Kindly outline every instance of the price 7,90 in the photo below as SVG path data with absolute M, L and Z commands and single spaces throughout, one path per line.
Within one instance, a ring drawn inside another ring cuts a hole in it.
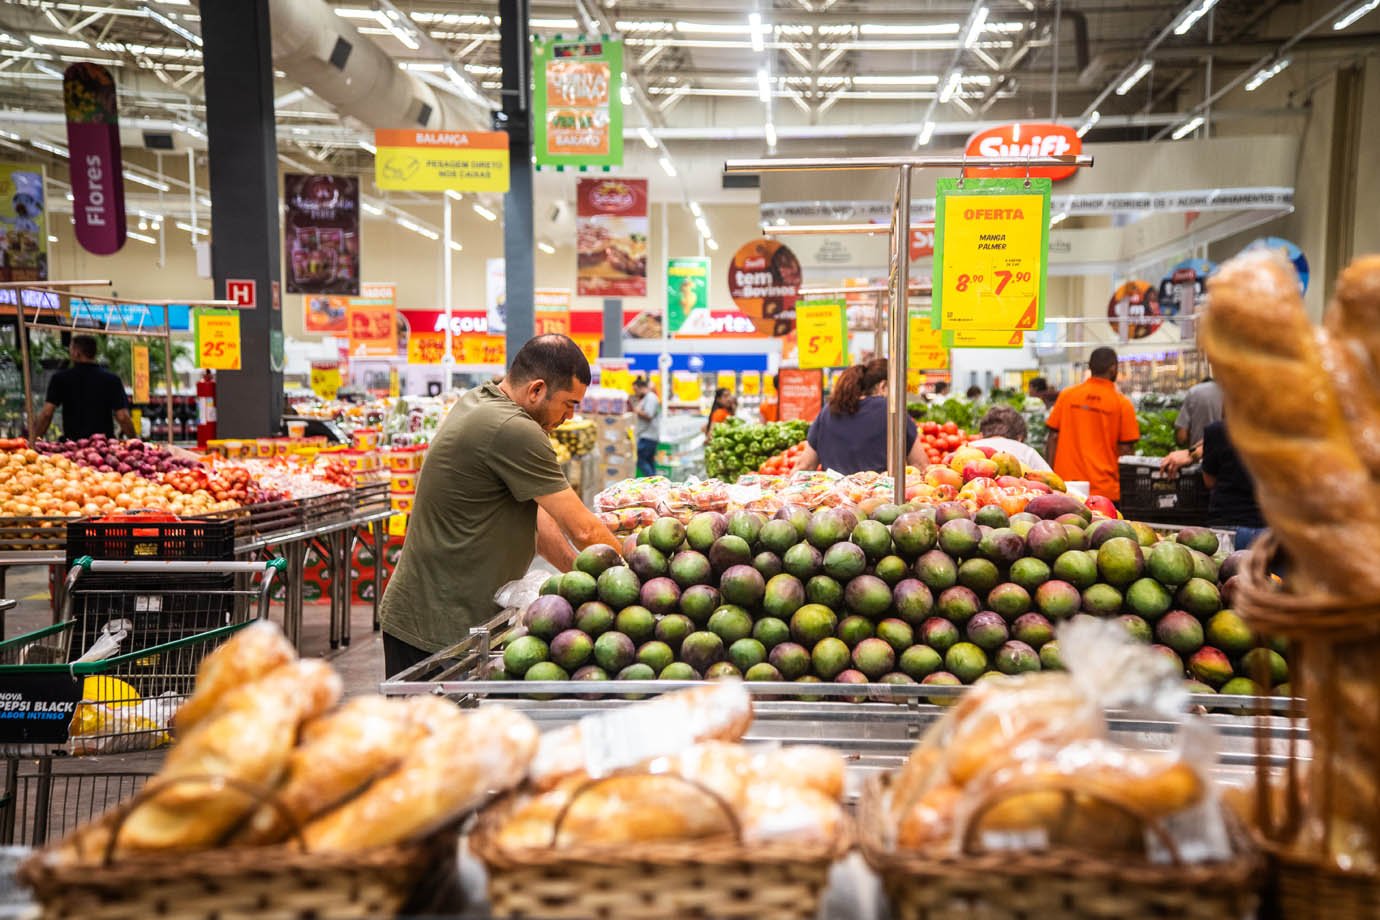
M 993 274 L 997 281 L 994 292 L 997 296 L 1001 295 L 1009 283 L 1013 281 L 1020 283 L 1024 282 L 1029 283 L 1032 279 L 1032 273 L 1024 272 L 994 271 Z M 982 284 L 985 279 L 985 275 L 961 273 L 956 280 L 955 289 L 960 292 L 966 292 L 971 284 L 975 287 Z

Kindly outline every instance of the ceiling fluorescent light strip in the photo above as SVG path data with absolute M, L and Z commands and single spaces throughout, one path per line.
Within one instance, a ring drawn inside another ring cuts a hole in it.
M 1115 91 L 1117 95 L 1124 96 L 1152 69 L 1153 65 L 1151 61 L 1143 61 L 1133 72 L 1132 74 L 1117 87 Z
M 1179 140 L 1197 130 L 1204 122 L 1204 116 L 1198 115 L 1193 118 L 1176 129 L 1171 135 L 1174 140 Z
M 963 48 L 972 48 L 979 38 L 988 17 L 989 11 L 987 5 L 980 5 L 976 11 L 963 43 Z
M 762 31 L 762 18 L 760 12 L 753 12 L 749 14 L 748 20 L 753 52 L 760 53 L 764 51 L 764 41 Z
M 1380 6 L 1380 0 L 1366 0 L 1334 22 L 1332 26 L 1333 30 L 1341 30 L 1345 29 L 1375 9 Z
M 1291 62 L 1291 58 L 1283 58 L 1259 70 L 1248 82 L 1245 87 L 1246 92 L 1252 92 L 1277 75 L 1289 66 Z

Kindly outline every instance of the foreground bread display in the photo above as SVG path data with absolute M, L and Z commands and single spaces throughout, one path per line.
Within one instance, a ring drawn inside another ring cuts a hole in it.
M 500 706 L 466 711 L 441 698 L 389 699 L 367 695 L 340 705 L 341 682 L 324 661 L 283 659 L 277 627 L 264 622 L 245 628 L 203 662 L 192 697 L 183 707 L 196 718 L 178 718 L 179 735 L 162 768 L 136 797 L 33 856 L 20 872 L 51 916 L 126 917 L 165 912 L 155 906 L 185 899 L 178 916 L 227 916 L 255 914 L 348 918 L 395 913 L 429 872 L 453 871 L 460 818 L 524 779 L 538 743 L 538 730 L 528 717 Z
M 1209 283 L 1211 306 L 1202 324 L 1202 340 L 1222 389 L 1230 439 L 1255 480 L 1262 513 L 1271 528 L 1272 540 L 1254 548 L 1238 606 L 1253 628 L 1289 639 L 1293 692 L 1308 715 L 1309 759 L 1290 756 L 1282 782 L 1262 773 L 1256 812 L 1278 862 L 1271 875 L 1280 891 L 1282 916 L 1362 917 L 1380 912 L 1380 675 L 1374 664 L 1380 645 L 1380 576 L 1368 554 L 1347 548 L 1375 546 L 1380 536 L 1380 256 L 1360 257 L 1341 273 L 1322 327 L 1311 325 L 1291 266 L 1272 252 L 1255 252 L 1231 260 Z

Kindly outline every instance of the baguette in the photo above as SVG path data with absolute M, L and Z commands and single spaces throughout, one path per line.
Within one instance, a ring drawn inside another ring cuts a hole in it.
M 297 659 L 296 651 L 277 626 L 267 619 L 253 623 L 237 633 L 203 660 L 198 668 L 193 695 L 174 713 L 173 727 L 179 735 L 187 732 L 213 712 L 225 695 Z
M 538 732 L 532 721 L 520 713 L 497 706 L 462 711 L 452 705 L 456 716 L 445 724 L 437 724 L 432 733 L 415 745 L 396 770 L 377 780 L 361 794 L 307 825 L 302 834 L 310 852 L 348 852 L 404 842 L 479 804 L 490 793 L 509 789 L 521 781 L 537 748 Z

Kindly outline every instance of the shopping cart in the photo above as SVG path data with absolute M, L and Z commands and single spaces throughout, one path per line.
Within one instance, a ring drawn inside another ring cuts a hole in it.
M 157 766 L 158 756 L 146 754 L 170 742 L 171 716 L 192 690 L 198 666 L 207 654 L 255 619 L 267 617 L 274 578 L 286 568 L 281 559 L 265 563 L 164 561 L 99 561 L 83 556 L 68 571 L 61 622 L 0 643 L 0 755 L 7 759 L 4 794 L 0 801 L 0 843 L 26 842 L 37 845 L 134 794 Z M 78 660 L 98 643 L 108 645 L 119 639 L 115 654 L 97 661 Z

